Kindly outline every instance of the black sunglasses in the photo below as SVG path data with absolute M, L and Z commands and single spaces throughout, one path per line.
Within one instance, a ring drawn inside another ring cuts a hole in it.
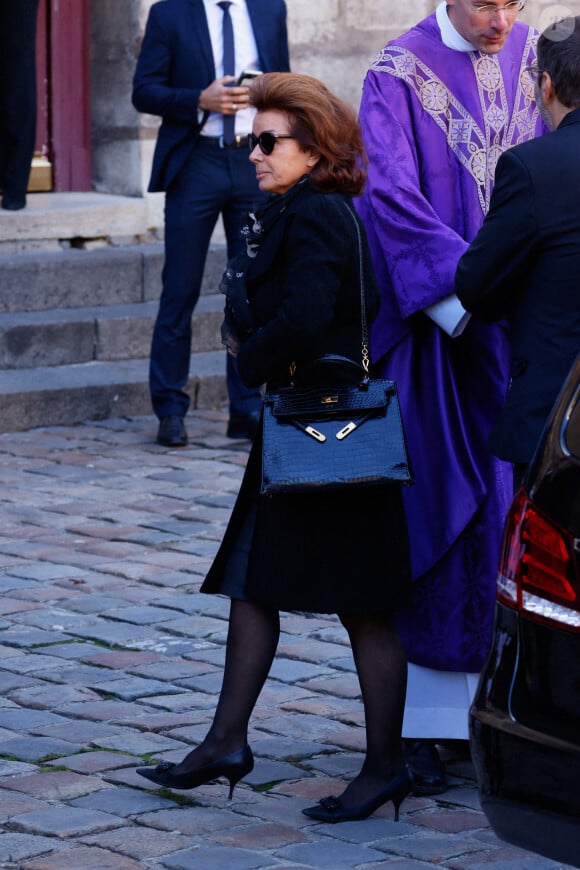
M 250 152 L 252 152 L 258 145 L 265 156 L 271 155 L 278 139 L 286 139 L 297 138 L 289 134 L 282 134 L 269 131 L 265 131 L 257 136 L 251 132 L 248 136 L 248 141 Z

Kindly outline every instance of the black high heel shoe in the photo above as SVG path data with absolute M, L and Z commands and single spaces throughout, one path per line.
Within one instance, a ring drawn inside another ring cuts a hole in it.
M 254 764 L 254 758 L 250 747 L 247 745 L 241 749 L 225 757 L 209 763 L 190 773 L 178 774 L 171 773 L 176 766 L 172 763 L 160 763 L 154 768 L 137 768 L 136 772 L 141 776 L 148 779 L 158 785 L 179 790 L 192 789 L 213 781 L 222 775 L 228 779 L 230 786 L 228 799 L 232 798 L 234 787 L 242 778 L 252 771 Z
M 412 791 L 412 777 L 408 768 L 405 764 L 399 771 L 388 783 L 383 790 L 365 803 L 349 807 L 344 807 L 340 798 L 331 796 L 322 798 L 316 806 L 306 808 L 301 811 L 310 818 L 320 821 L 333 823 L 365 819 L 381 806 L 389 801 L 393 802 L 395 814 L 394 820 L 399 821 L 399 808 L 403 800 Z

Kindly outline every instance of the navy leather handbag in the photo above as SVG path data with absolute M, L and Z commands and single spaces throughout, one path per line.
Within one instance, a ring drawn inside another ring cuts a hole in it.
M 358 236 L 360 263 L 362 354 L 361 364 L 340 356 L 328 355 L 311 362 L 308 367 L 307 385 L 294 384 L 276 391 L 266 392 L 264 403 L 261 493 L 266 495 L 331 488 L 412 483 L 412 475 L 407 452 L 396 387 L 394 381 L 369 378 L 368 331 L 367 327 L 360 229 L 352 210 L 346 205 L 354 220 Z

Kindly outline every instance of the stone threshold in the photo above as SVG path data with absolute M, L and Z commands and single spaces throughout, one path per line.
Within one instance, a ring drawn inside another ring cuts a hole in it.
M 14 254 L 39 250 L 60 250 L 64 248 L 130 244 L 148 241 L 159 241 L 159 237 L 149 229 L 149 210 L 146 198 L 117 196 L 92 192 L 72 192 L 46 193 L 28 193 L 26 208 L 13 212 L 0 209 L 0 254 Z

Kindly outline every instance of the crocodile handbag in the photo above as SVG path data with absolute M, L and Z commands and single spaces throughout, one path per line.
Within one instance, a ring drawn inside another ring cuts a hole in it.
M 261 493 L 267 495 L 358 486 L 412 483 L 412 475 L 406 447 L 396 386 L 393 381 L 369 378 L 368 335 L 360 228 L 350 208 L 346 206 L 354 221 L 358 236 L 360 267 L 362 359 L 360 364 L 340 356 L 328 355 L 311 362 L 309 376 L 316 383 L 303 386 L 296 384 L 265 394 L 264 403 Z

